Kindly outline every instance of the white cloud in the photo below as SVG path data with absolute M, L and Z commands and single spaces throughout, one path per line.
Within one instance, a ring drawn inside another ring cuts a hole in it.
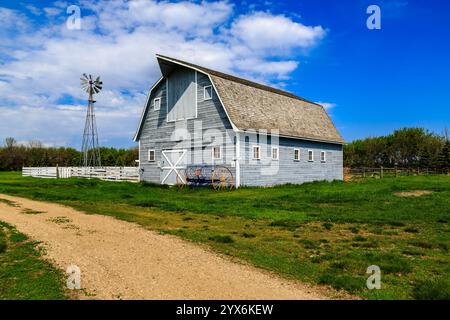
M 327 102 L 316 102 L 316 103 L 321 105 L 323 106 L 325 110 L 329 110 L 336 107 L 337 105 L 338 104 Z
M 8 31 L 21 32 L 25 31 L 29 26 L 26 16 L 21 13 L 11 9 L 0 7 L 0 17 L 1 25 L 0 34 L 3 38 L 5 33 Z M 11 39 L 4 39 L 6 41 L 10 43 Z
M 235 61 L 236 68 L 241 71 L 246 72 L 261 74 L 265 74 L 274 76 L 278 79 L 286 79 L 288 74 L 294 71 L 298 66 L 299 62 L 291 60 L 281 61 L 267 61 L 257 58 L 249 58 Z
M 50 7 L 46 7 L 43 9 L 46 15 L 49 16 L 49 17 L 58 15 L 62 13 L 62 10 L 60 8 Z
M 68 30 L 63 19 L 48 18 L 45 24 L 29 28 L 35 24 L 18 11 L 0 8 L 0 19 L 2 23 L 0 34 L 0 47 L 9 59 L 0 58 L 0 138 L 13 135 L 19 140 L 40 139 L 49 143 L 63 142 L 77 145 L 83 127 L 85 93 L 79 88 L 79 77 L 84 72 L 102 76 L 104 90 L 96 97 L 97 103 L 99 133 L 104 143 L 111 144 L 120 138 L 130 144 L 149 86 L 160 77 L 154 54 L 159 53 L 194 62 L 215 69 L 273 84 L 285 81 L 298 66 L 300 56 L 288 52 L 311 48 L 326 34 L 322 27 L 309 27 L 282 16 L 257 12 L 242 16 L 235 16 L 233 5 L 225 1 L 195 3 L 184 1 L 174 3 L 145 0 L 128 1 L 117 0 L 113 1 L 81 1 L 82 17 L 82 30 Z M 66 3 L 59 1 L 44 9 L 47 15 L 60 13 L 64 17 Z
M 273 15 L 266 13 L 256 13 L 239 18 L 233 25 L 231 32 L 236 38 L 241 40 L 245 45 L 254 50 L 270 50 L 273 54 L 274 50 L 278 54 L 298 48 L 305 49 L 315 45 L 318 41 L 324 37 L 326 31 L 320 26 L 309 27 L 293 21 L 287 17 L 282 15 Z
M 25 6 L 32 14 L 37 16 L 41 15 L 41 10 L 35 6 L 30 4 Z

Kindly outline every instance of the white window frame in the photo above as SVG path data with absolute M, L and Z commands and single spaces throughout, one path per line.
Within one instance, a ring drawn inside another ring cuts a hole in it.
M 203 96 L 203 100 L 212 100 L 213 94 L 213 92 L 212 85 L 207 85 L 209 86 L 204 86 Z M 206 96 L 206 91 L 208 88 L 211 89 L 211 93 L 209 98 L 207 97 Z
M 253 145 L 252 148 L 252 159 L 255 160 L 260 160 L 261 158 L 261 149 L 259 145 Z M 255 148 L 258 148 L 258 157 L 255 157 Z
M 294 148 L 294 161 L 300 161 L 301 159 L 301 149 L 299 148 Z M 298 157 L 297 159 L 296 155 L 298 151 Z
M 211 150 L 212 155 L 212 159 L 214 160 L 218 160 L 222 159 L 222 147 L 220 146 L 213 146 Z M 219 157 L 215 157 L 215 149 L 218 148 L 219 150 Z
M 322 162 L 326 162 L 326 151 L 323 151 L 322 149 L 320 156 L 321 163 Z M 323 158 L 322 160 L 322 156 L 323 154 Z
M 278 161 L 279 159 L 279 148 L 277 147 L 272 147 L 271 150 L 271 159 L 275 161 Z M 278 150 L 276 152 L 276 156 L 274 159 L 274 150 Z
M 314 162 L 314 150 L 308 150 L 308 162 Z
M 154 97 L 153 103 L 154 109 L 155 111 L 160 110 L 161 106 L 161 98 L 159 97 L 155 98 Z M 157 109 L 156 106 L 156 101 L 159 101 L 159 106 Z
M 148 156 L 147 158 L 149 162 L 155 162 L 156 160 L 156 153 L 155 149 L 149 149 L 148 152 Z M 150 156 L 151 152 L 153 152 L 153 161 Z

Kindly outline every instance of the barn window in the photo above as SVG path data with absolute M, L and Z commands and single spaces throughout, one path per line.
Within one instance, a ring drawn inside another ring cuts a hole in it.
M 212 156 L 213 160 L 216 160 L 221 159 L 221 147 L 219 146 L 214 146 L 212 149 Z
M 212 87 L 210 84 L 209 86 L 205 86 L 204 89 L 204 100 L 208 100 L 212 99 Z
M 272 147 L 272 160 L 279 160 L 279 151 L 278 147 Z
M 294 161 L 300 161 L 300 150 L 299 148 L 295 148 L 294 151 Z
M 321 151 L 320 157 L 321 161 L 322 162 L 326 162 L 326 153 L 325 151 Z
M 154 162 L 155 160 L 155 150 L 151 149 L 152 150 L 148 150 L 148 161 L 150 162 Z
M 312 162 L 313 160 L 314 162 L 314 154 L 313 150 L 308 150 L 308 161 Z
M 255 160 L 259 160 L 260 158 L 260 146 L 253 146 L 253 159 Z
M 154 110 L 160 110 L 161 102 L 161 98 L 155 98 L 154 101 Z

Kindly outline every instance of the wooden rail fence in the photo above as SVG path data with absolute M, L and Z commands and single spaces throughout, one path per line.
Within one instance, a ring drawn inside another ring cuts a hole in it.
M 443 174 L 450 175 L 450 171 L 447 169 L 425 168 L 387 168 L 383 167 L 373 168 L 364 167 L 362 168 L 344 168 L 344 180 L 347 181 L 354 179 L 367 178 L 377 178 L 392 177 L 407 176 L 420 175 Z
M 22 167 L 22 176 L 28 176 L 42 178 L 68 178 L 72 177 L 91 178 L 97 178 L 102 180 L 115 181 L 124 181 L 139 182 L 139 167 Z

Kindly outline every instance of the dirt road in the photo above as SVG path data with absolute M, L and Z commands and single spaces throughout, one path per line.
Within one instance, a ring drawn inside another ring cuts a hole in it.
M 65 271 L 69 265 L 77 265 L 81 270 L 81 285 L 83 289 L 78 296 L 83 299 L 322 299 L 327 298 L 325 289 L 312 287 L 279 278 L 269 273 L 245 264 L 232 261 L 201 246 L 169 235 L 162 235 L 145 229 L 135 224 L 100 215 L 89 215 L 61 205 L 34 201 L 0 194 L 0 219 L 15 226 L 20 231 L 34 239 L 43 242 L 48 259 Z

